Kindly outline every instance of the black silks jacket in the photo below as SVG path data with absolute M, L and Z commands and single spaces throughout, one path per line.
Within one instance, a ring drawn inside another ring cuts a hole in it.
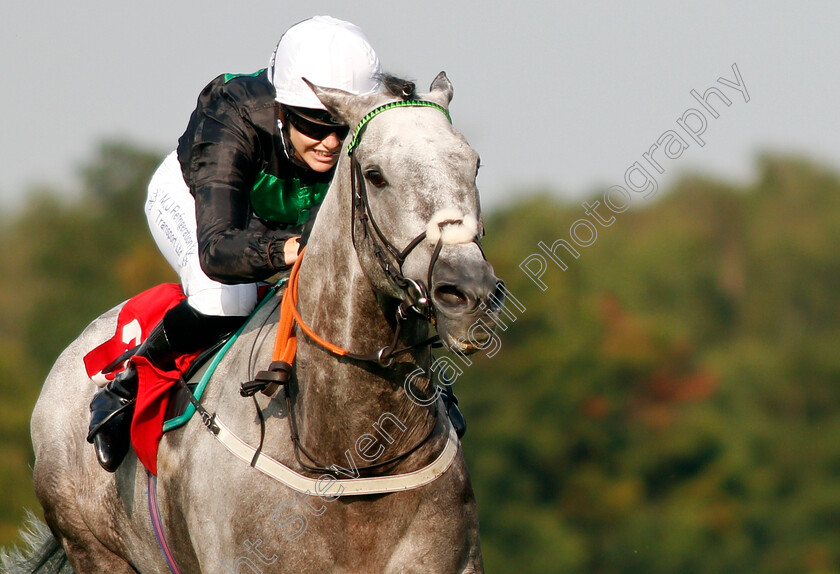
M 249 283 L 265 279 L 285 268 L 283 246 L 288 238 L 299 235 L 311 209 L 317 207 L 335 170 L 320 174 L 290 161 L 277 121 L 277 106 L 274 88 L 264 70 L 248 76 L 220 75 L 204 88 L 177 149 L 178 157 L 185 180 L 195 198 L 199 256 L 202 270 L 213 279 L 226 284 Z M 257 214 L 251 197 L 256 188 L 265 192 L 267 186 L 284 208 L 281 214 Z M 316 196 L 312 192 L 316 185 L 320 193 Z

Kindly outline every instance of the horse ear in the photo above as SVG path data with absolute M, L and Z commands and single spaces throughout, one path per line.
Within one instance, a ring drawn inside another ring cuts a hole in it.
M 453 96 L 454 90 L 452 85 L 444 71 L 441 71 L 433 81 L 430 87 L 430 93 L 426 95 L 426 99 L 430 100 L 447 108 Z
M 310 87 L 318 98 L 332 115 L 346 125 L 353 127 L 360 121 L 364 114 L 372 105 L 376 98 L 376 95 L 364 96 L 358 96 L 349 92 L 335 88 L 330 88 L 318 86 L 312 83 L 305 78 L 301 78 Z

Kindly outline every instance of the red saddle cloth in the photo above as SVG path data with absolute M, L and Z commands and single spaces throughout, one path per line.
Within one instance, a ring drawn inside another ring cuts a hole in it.
M 84 362 L 88 376 L 99 385 L 103 386 L 125 368 L 125 363 L 108 373 L 101 372 L 121 355 L 143 342 L 148 334 L 163 318 L 167 311 L 186 298 L 179 284 L 166 283 L 156 286 L 131 298 L 120 311 L 114 336 L 85 355 Z M 152 474 L 157 475 L 156 457 L 159 443 L 163 433 L 162 428 L 170 392 L 181 376 L 201 351 L 181 356 L 175 360 L 175 369 L 168 371 L 158 369 L 144 357 L 132 357 L 139 376 L 137 401 L 131 427 L 131 438 L 137 457 Z

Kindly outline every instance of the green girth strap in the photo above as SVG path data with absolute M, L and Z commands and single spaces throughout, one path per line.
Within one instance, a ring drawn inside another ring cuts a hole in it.
M 354 131 L 353 137 L 348 147 L 347 151 L 348 155 L 351 155 L 360 142 L 362 132 L 366 125 L 376 116 L 385 111 L 400 107 L 429 107 L 437 109 L 444 113 L 450 123 L 452 123 L 451 116 L 446 108 L 436 103 L 423 100 L 402 100 L 389 103 L 376 108 L 363 117 Z

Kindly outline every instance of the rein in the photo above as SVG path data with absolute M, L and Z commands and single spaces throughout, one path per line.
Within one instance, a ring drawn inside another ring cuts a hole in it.
M 338 357 L 342 357 L 365 362 L 375 362 L 382 366 L 387 367 L 393 363 L 393 358 L 415 349 L 435 344 L 439 340 L 437 336 L 428 338 L 413 345 L 397 349 L 398 340 L 402 323 L 406 317 L 406 306 L 404 302 L 398 307 L 397 314 L 398 321 L 391 343 L 375 352 L 364 354 L 354 353 L 322 338 L 308 325 L 304 322 L 298 309 L 298 289 L 299 269 L 305 252 L 305 248 L 301 252 L 292 269 L 286 290 L 283 295 L 278 333 L 273 352 L 273 361 L 281 361 L 289 365 L 293 363 L 296 352 L 297 340 L 293 329 L 295 322 L 299 325 L 309 339 L 325 350 Z
M 294 412 L 294 405 L 287 385 L 290 380 L 291 372 L 297 348 L 297 338 L 294 331 L 294 323 L 298 324 L 304 332 L 314 343 L 336 356 L 377 363 L 388 367 L 393 361 L 394 357 L 417 348 L 430 346 L 435 342 L 436 336 L 413 345 L 396 350 L 400 321 L 396 330 L 391 345 L 382 348 L 378 352 L 364 355 L 353 353 L 322 338 L 304 322 L 297 308 L 297 295 L 299 271 L 304 252 L 301 252 L 290 274 L 287 287 L 282 299 L 278 331 L 273 352 L 273 361 L 268 371 L 260 371 L 253 382 L 241 384 L 240 394 L 244 396 L 253 396 L 258 390 L 269 396 L 274 396 L 280 386 L 284 386 L 284 391 L 290 429 L 290 436 L 295 448 L 295 456 L 301 467 L 310 472 L 326 472 L 334 475 L 334 471 L 310 454 L 301 442 Z M 369 470 L 389 465 L 404 459 L 428 442 L 434 433 L 437 424 L 432 424 L 425 437 L 408 450 L 388 460 L 358 468 L 358 470 Z M 433 416 L 437 422 L 437 409 L 430 405 Z M 301 452 L 314 466 L 301 460 Z

